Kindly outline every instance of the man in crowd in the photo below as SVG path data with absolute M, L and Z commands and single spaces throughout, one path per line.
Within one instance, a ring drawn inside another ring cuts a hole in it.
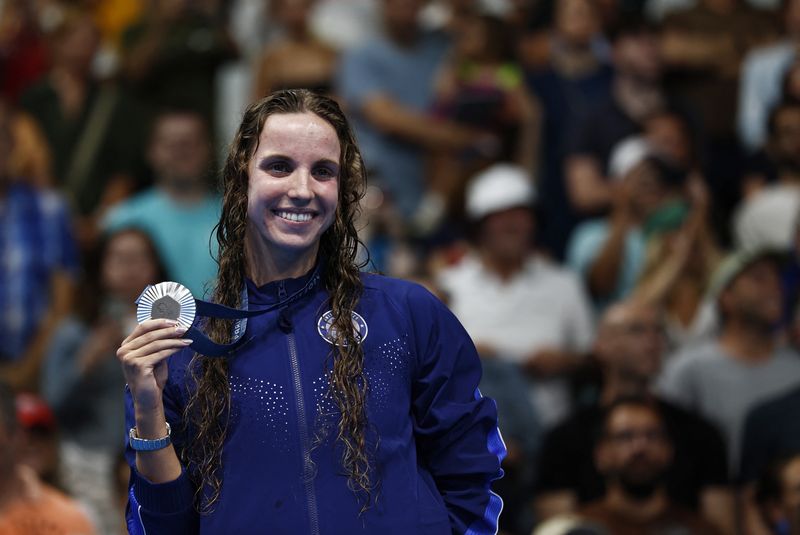
M 670 469 L 663 482 L 668 496 L 673 503 L 701 511 L 703 516 L 726 533 L 732 533 L 733 519 L 732 493 L 728 490 L 724 445 L 719 432 L 702 419 L 651 394 L 652 384 L 660 369 L 665 342 L 662 312 L 654 306 L 628 300 L 611 306 L 603 315 L 594 346 L 594 355 L 601 367 L 601 386 L 594 404 L 580 409 L 546 435 L 537 467 L 538 480 L 535 504 L 539 518 L 544 518 L 577 510 L 581 505 L 600 498 L 604 491 L 604 478 L 595 466 L 593 453 L 597 443 L 596 430 L 602 422 L 604 408 L 625 397 L 648 399 L 658 411 L 660 420 L 671 437 L 672 460 Z
M 717 529 L 690 511 L 674 504 L 668 494 L 665 483 L 667 475 L 671 468 L 674 453 L 671 440 L 657 406 L 645 400 L 632 398 L 618 400 L 607 409 L 603 418 L 601 436 L 595 451 L 596 468 L 604 475 L 606 489 L 602 499 L 583 508 L 578 514 L 585 520 L 604 528 L 615 535 L 637 535 L 645 533 L 684 533 L 690 535 L 711 535 L 718 533 Z
M 211 253 L 213 228 L 219 220 L 220 200 L 212 191 L 210 178 L 211 164 L 211 139 L 207 121 L 201 113 L 189 108 L 170 108 L 162 111 L 154 121 L 147 157 L 155 176 L 155 186 L 122 203 L 109 213 L 104 224 L 106 232 L 128 227 L 140 228 L 150 235 L 174 280 L 186 286 L 197 298 L 204 295 L 218 268 Z
M 716 298 L 717 309 L 721 325 L 719 334 L 713 341 L 686 349 L 671 359 L 659 382 L 659 389 L 666 398 L 706 417 L 722 430 L 727 444 L 731 474 L 738 468 L 740 460 L 742 433 L 747 413 L 758 403 L 787 391 L 800 384 L 800 355 L 779 343 L 777 326 L 782 316 L 782 294 L 779 259 L 765 250 L 733 252 L 719 267 L 713 278 L 711 292 Z

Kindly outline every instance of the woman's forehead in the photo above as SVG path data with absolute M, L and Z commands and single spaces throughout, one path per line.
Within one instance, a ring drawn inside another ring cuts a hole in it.
M 259 137 L 259 144 L 256 154 L 262 154 L 278 153 L 289 156 L 295 155 L 310 156 L 338 161 L 340 152 L 340 143 L 335 130 L 332 125 L 320 117 L 310 112 L 303 113 L 284 113 L 271 115 L 265 122 Z

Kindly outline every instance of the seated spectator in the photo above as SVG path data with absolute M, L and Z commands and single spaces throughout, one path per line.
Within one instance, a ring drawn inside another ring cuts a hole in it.
M 59 486 L 60 457 L 59 450 L 60 437 L 55 417 L 50 407 L 45 400 L 37 395 L 29 393 L 18 393 L 15 398 L 17 417 L 22 435 L 22 454 L 19 459 L 21 463 L 33 469 L 41 481 L 54 486 Z
M 173 108 L 164 110 L 155 118 L 147 156 L 155 177 L 154 186 L 115 207 L 104 220 L 104 229 L 109 232 L 123 228 L 136 227 L 148 233 L 173 280 L 186 286 L 198 298 L 203 297 L 218 268 L 211 253 L 211 234 L 219 218 L 220 200 L 211 188 L 211 143 L 208 125 L 201 114 L 189 108 Z
M 643 400 L 623 399 L 611 405 L 604 414 L 599 441 L 595 449 L 595 465 L 604 477 L 606 488 L 603 498 L 579 510 L 579 516 L 615 535 L 634 535 L 664 533 L 680 533 L 690 535 L 713 535 L 720 532 L 697 515 L 673 502 L 668 495 L 665 482 L 674 460 L 673 440 L 657 407 Z
M 535 194 L 530 177 L 522 168 L 508 164 L 497 164 L 476 175 L 467 190 L 466 213 L 477 227 L 474 247 L 455 265 L 440 272 L 437 281 L 448 298 L 448 303 L 476 344 L 486 370 L 481 384 L 483 389 L 497 395 L 499 418 L 508 424 L 504 431 L 510 454 L 503 466 L 509 476 L 494 487 L 508 505 L 502 527 L 516 532 L 523 529 L 526 494 L 531 482 L 531 470 L 541 427 L 551 425 L 568 412 L 569 403 L 565 374 L 579 363 L 592 335 L 591 319 L 587 301 L 577 281 L 571 273 L 553 264 L 532 250 L 535 228 L 534 208 Z
M 98 49 L 99 33 L 89 11 L 73 8 L 64 8 L 60 21 L 48 35 L 52 65 L 47 73 L 21 96 L 20 106 L 36 120 L 50 147 L 53 159 L 52 170 L 56 185 L 71 202 L 78 217 L 77 226 L 79 241 L 88 247 L 95 238 L 97 218 L 112 204 L 129 195 L 140 184 L 143 124 L 130 99 L 114 83 L 102 83 L 93 75 L 92 66 Z
M 0 465 L 0 533 L 11 535 L 48 535 L 56 533 L 92 535 L 96 532 L 87 517 L 73 501 L 53 487 L 40 481 L 34 469 L 20 462 L 22 454 L 22 435 L 17 417 L 14 394 L 7 385 L 0 383 Z
M 113 533 L 123 510 L 117 510 L 112 483 L 116 458 L 123 446 L 119 430 L 124 427 L 124 377 L 116 355 L 116 350 L 135 324 L 136 299 L 147 285 L 169 280 L 149 238 L 140 230 L 124 229 L 105 236 L 89 266 L 80 293 L 83 297 L 78 314 L 67 318 L 58 325 L 47 353 L 43 369 L 42 392 L 56 413 L 61 433 L 62 482 L 66 490 L 84 504 L 103 533 Z
M 0 247 L 0 315 L 0 376 L 19 390 L 36 390 L 42 356 L 53 328 L 70 309 L 78 266 L 75 241 L 71 232 L 70 218 L 64 202 L 54 191 L 33 188 L 23 178 L 10 176 L 9 164 L 16 149 L 16 142 L 10 124 L 12 111 L 0 100 L 0 228 L 3 232 Z
M 704 420 L 652 394 L 652 384 L 660 369 L 664 346 L 664 324 L 661 309 L 653 305 L 629 300 L 610 306 L 603 315 L 594 345 L 594 355 L 601 367 L 601 386 L 594 404 L 581 408 L 545 436 L 536 472 L 538 476 L 535 501 L 537 516 L 543 519 L 577 510 L 587 503 L 601 498 L 604 492 L 603 478 L 594 463 L 594 451 L 598 438 L 594 432 L 602 421 L 604 408 L 612 405 L 616 399 L 632 396 L 648 399 L 658 410 L 664 426 L 672 439 L 673 461 L 664 481 L 666 492 L 673 503 L 698 511 L 724 533 L 733 533 L 733 507 L 732 494 L 727 488 L 727 469 L 724 444 L 718 431 Z
M 659 389 L 666 398 L 709 419 L 722 430 L 726 441 L 731 474 L 735 473 L 741 460 L 742 432 L 748 412 L 759 403 L 800 385 L 800 354 L 780 344 L 776 328 L 782 317 L 782 295 L 779 260 L 765 251 L 741 251 L 732 254 L 721 263 L 711 283 L 711 293 L 715 298 L 720 324 L 719 334 L 710 342 L 685 349 L 670 360 L 659 382 Z
M 283 29 L 283 39 L 268 44 L 256 60 L 253 99 L 261 98 L 278 89 L 306 88 L 325 93 L 331 93 L 338 57 L 337 51 L 314 36 L 309 27 L 309 19 L 316 0 L 280 0 L 269 4 L 270 18 L 274 17 Z
M 704 300 L 713 274 L 720 260 L 720 253 L 713 236 L 708 217 L 709 195 L 702 177 L 695 175 L 687 180 L 688 202 L 681 200 L 668 203 L 651 215 L 645 223 L 645 233 L 647 237 L 647 252 L 641 276 L 632 294 L 641 301 L 653 303 L 664 308 L 669 353 L 683 346 L 713 337 L 714 317 L 708 311 Z
M 643 230 L 648 218 L 669 202 L 681 198 L 683 175 L 655 153 L 652 144 L 640 137 L 634 137 L 621 143 L 615 150 L 612 162 L 612 172 L 616 180 L 612 186 L 614 202 L 609 216 L 584 222 L 574 229 L 567 250 L 568 265 L 583 277 L 597 309 L 601 310 L 610 303 L 626 297 L 633 291 L 645 262 L 646 242 Z
M 761 473 L 756 485 L 755 496 L 761 518 L 764 524 L 764 534 L 783 535 L 795 535 L 800 534 L 800 454 L 797 449 L 794 454 L 776 457 Z M 756 533 L 749 530 L 749 534 Z
M 474 341 L 482 357 L 502 359 L 515 364 L 530 378 L 531 396 L 539 416 L 545 425 L 551 425 L 568 413 L 569 399 L 564 374 L 577 366 L 592 340 L 592 322 L 587 300 L 579 283 L 572 273 L 553 264 L 532 249 L 536 228 L 534 213 L 535 191 L 529 176 L 523 169 L 507 164 L 497 164 L 475 176 L 467 190 L 466 213 L 476 227 L 474 248 L 455 265 L 439 273 L 437 282 L 449 297 L 450 306 Z

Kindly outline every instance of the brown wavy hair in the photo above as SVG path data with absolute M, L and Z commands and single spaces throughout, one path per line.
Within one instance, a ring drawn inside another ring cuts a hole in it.
M 374 487 L 371 462 L 366 439 L 367 424 L 366 407 L 367 382 L 363 372 L 364 355 L 352 326 L 351 315 L 362 292 L 357 255 L 359 244 L 355 223 L 359 213 L 359 203 L 365 189 L 365 169 L 352 132 L 338 104 L 329 98 L 304 89 L 278 91 L 250 105 L 246 111 L 229 151 L 222 173 L 223 204 L 220 220 L 216 228 L 216 237 L 219 245 L 217 282 L 213 296 L 215 302 L 234 307 L 240 306 L 240 294 L 244 284 L 248 165 L 257 148 L 259 137 L 267 118 L 274 114 L 313 113 L 330 124 L 336 132 L 340 145 L 340 167 L 337 211 L 332 225 L 321 236 L 319 254 L 324 261 L 320 282 L 326 290 L 334 320 L 331 332 L 336 337 L 331 356 L 332 365 L 327 372 L 330 386 L 327 395 L 332 398 L 341 413 L 336 438 L 343 446 L 342 465 L 348 477 L 348 486 L 363 502 L 362 512 L 369 505 Z M 184 418 L 191 435 L 182 456 L 198 486 L 197 499 L 199 511 L 206 513 L 211 511 L 220 494 L 222 453 L 231 406 L 227 359 L 195 355 L 189 368 L 196 384 L 185 409 Z M 210 319 L 205 330 L 214 341 L 222 343 L 230 341 L 231 325 L 228 320 Z

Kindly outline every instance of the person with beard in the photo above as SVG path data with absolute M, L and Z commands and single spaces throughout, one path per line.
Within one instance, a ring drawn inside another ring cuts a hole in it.
M 610 405 L 604 415 L 599 442 L 595 449 L 595 461 L 597 468 L 605 478 L 606 492 L 600 500 L 584 507 L 579 513 L 580 518 L 597 525 L 599 532 L 617 535 L 648 535 L 652 534 L 711 535 L 719 533 L 714 527 L 690 511 L 672 502 L 666 488 L 666 477 L 674 460 L 674 449 L 658 407 L 645 398 L 621 398 Z
M 211 191 L 209 176 L 212 162 L 212 149 L 208 122 L 198 110 L 175 107 L 162 110 L 154 120 L 147 158 L 155 176 L 155 185 L 119 205 L 107 215 L 103 225 L 106 234 L 125 228 L 139 228 L 149 235 L 173 280 L 184 285 L 196 296 L 201 297 L 205 294 L 206 286 L 215 276 L 217 267 L 213 257 L 215 253 L 211 241 L 211 232 L 219 219 L 221 199 Z
M 670 359 L 659 381 L 658 390 L 668 399 L 691 411 L 696 412 L 716 424 L 724 434 L 728 449 L 729 470 L 732 475 L 739 467 L 744 426 L 748 412 L 761 402 L 789 391 L 800 384 L 800 354 L 781 343 L 778 329 L 783 313 L 783 292 L 780 275 L 781 258 L 768 249 L 740 251 L 730 254 L 720 265 L 712 278 L 710 293 L 714 299 L 720 323 L 719 335 L 709 342 L 689 347 Z
M 538 519 L 559 518 L 601 498 L 605 493 L 604 476 L 595 465 L 594 454 L 600 437 L 595 431 L 601 427 L 605 412 L 619 399 L 634 397 L 647 400 L 658 410 L 666 432 L 672 437 L 673 460 L 664 485 L 670 501 L 697 512 L 725 533 L 734 533 L 734 499 L 728 485 L 725 446 L 720 432 L 703 419 L 652 394 L 653 383 L 660 370 L 665 347 L 665 339 L 663 310 L 657 305 L 630 299 L 615 304 L 608 308 L 601 318 L 592 353 L 600 368 L 600 383 L 597 388 L 587 387 L 580 390 L 579 399 L 596 398 L 594 403 L 583 406 L 545 436 L 536 467 L 535 508 Z

